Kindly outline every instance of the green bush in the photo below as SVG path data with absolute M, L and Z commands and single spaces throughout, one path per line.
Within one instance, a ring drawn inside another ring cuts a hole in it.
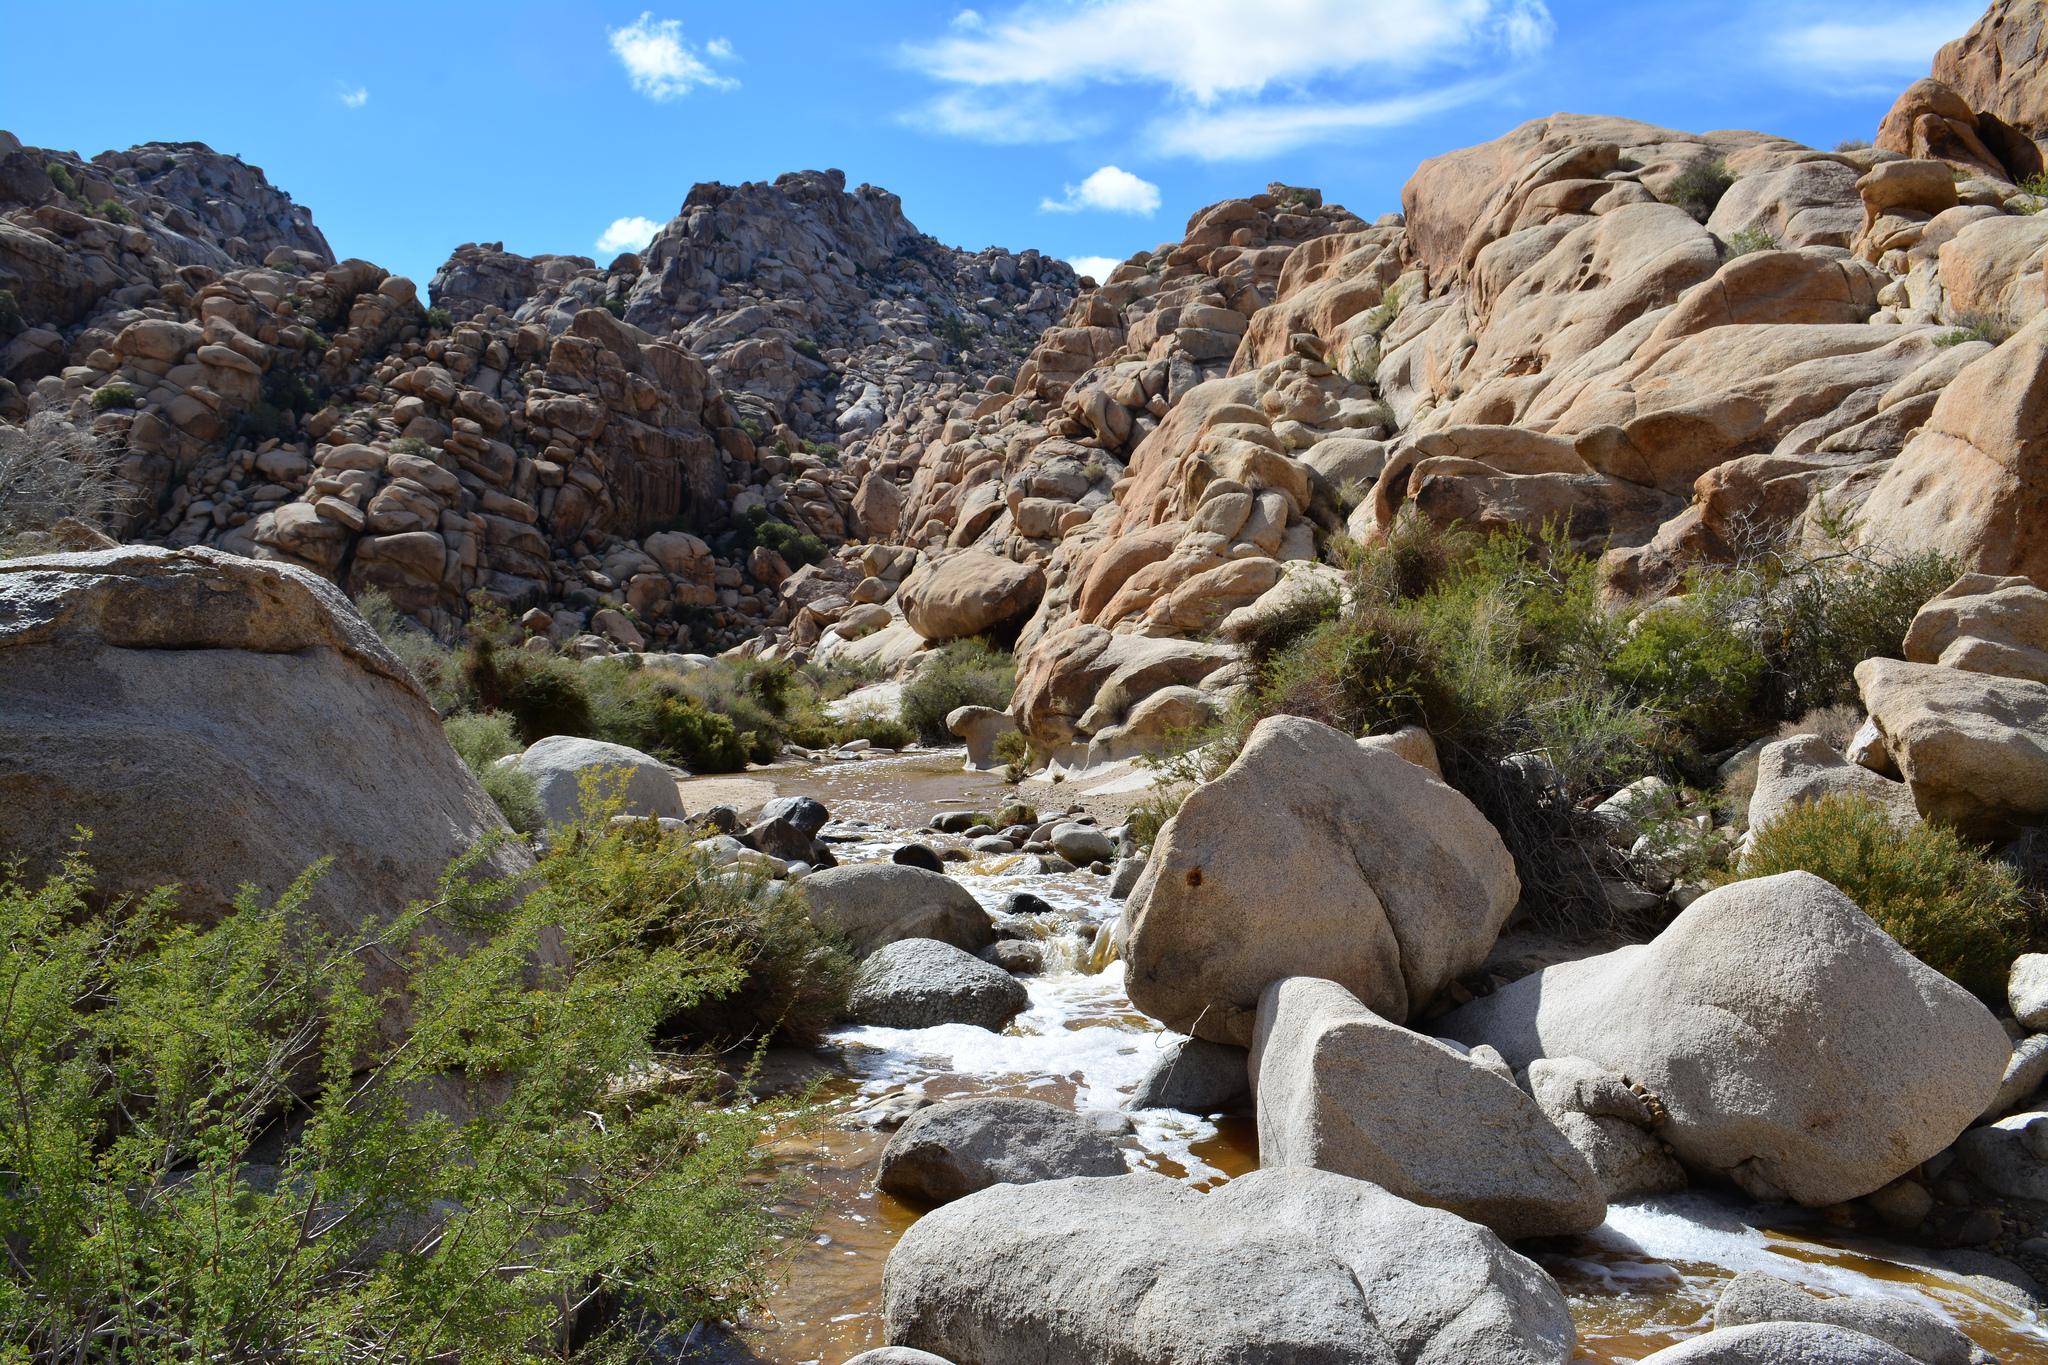
M 1868 138 L 1852 137 L 1835 142 L 1833 150 L 1837 152 L 1848 152 L 1870 148 L 1872 144 Z
M 446 308 L 430 307 L 424 311 L 424 322 L 428 329 L 446 331 L 452 327 L 452 316 Z
M 616 298 L 609 298 L 604 300 L 601 306 L 616 319 L 624 319 L 625 307 L 624 301 Z
M 721 1106 L 709 1058 L 676 1057 L 659 1083 L 674 1024 L 728 1000 L 761 999 L 741 1020 L 802 1015 L 797 1036 L 841 1001 L 853 964 L 789 902 L 701 866 L 679 842 L 619 834 L 566 842 L 525 879 L 523 901 L 509 884 L 473 883 L 474 857 L 451 867 L 443 898 L 341 937 L 306 910 L 319 866 L 268 907 L 246 888 L 230 917 L 208 929 L 181 922 L 169 887 L 133 905 L 97 906 L 83 855 L 37 889 L 0 874 L 0 959 L 7 963 L 9 1008 L 0 1017 L 0 1058 L 11 1081 L 0 1158 L 10 1184 L 0 1203 L 0 1330 L 22 1360 L 269 1360 L 323 1358 L 612 1361 L 669 1357 L 694 1322 L 733 1318 L 761 1301 L 805 1229 L 777 1209 L 789 1183 L 766 1178 L 761 1134 L 811 1118 L 800 1102 Z M 412 993 L 402 1042 L 379 1030 L 386 1005 L 361 989 L 360 960 L 372 945 L 407 967 Z
M 110 198 L 101 202 L 97 207 L 97 212 L 104 218 L 119 225 L 131 225 L 134 221 L 134 214 L 117 200 Z
M 976 705 L 1001 710 L 1008 706 L 1016 681 L 1015 663 L 1010 655 L 977 638 L 952 641 L 935 652 L 912 680 L 903 687 L 899 719 L 927 744 L 946 744 L 954 741 L 946 727 L 946 715 L 961 706 Z
M 1739 871 L 1725 880 L 1741 880 L 1804 869 L 1835 885 L 1916 957 L 1991 1003 L 2003 1004 L 2009 963 L 2027 946 L 2027 920 L 2017 876 L 2011 868 L 1983 857 L 1944 825 L 1923 825 L 1903 834 L 1890 825 L 1885 807 L 1865 795 L 1844 793 L 1797 808 L 1757 833 Z
M 1699 222 L 1705 223 L 1734 179 L 1721 158 L 1716 158 L 1680 174 L 1667 188 L 1663 197 L 1665 201 L 1683 209 Z
M 813 361 L 822 361 L 822 351 L 814 340 L 804 337 L 800 337 L 793 340 L 791 344 L 798 353 Z
M 445 719 L 442 727 L 451 744 L 513 829 L 524 834 L 537 833 L 545 827 L 545 816 L 534 777 L 516 766 L 498 766 L 497 760 L 522 752 L 510 717 L 502 713 L 469 713 Z
M 1934 344 L 1943 348 L 1972 341 L 1985 341 L 1995 346 L 2001 344 L 2010 337 L 2017 328 L 2010 318 L 2004 315 L 1984 312 L 1974 312 L 1958 315 L 1955 328 L 1936 337 Z
M 831 551 L 815 534 L 771 520 L 765 507 L 755 506 L 743 513 L 734 529 L 719 541 L 715 547 L 720 557 L 742 563 L 756 545 L 763 546 L 780 555 L 792 569 L 822 561 Z
M 1735 619 L 1741 603 L 1723 576 L 1698 575 L 1685 596 L 1668 599 L 1636 619 L 1634 633 L 1613 655 L 1607 671 L 1614 682 L 1649 704 L 1674 717 L 1710 750 L 1743 738 L 1767 667 L 1761 649 Z
M 1959 572 L 1954 558 L 1935 550 L 1897 556 L 1875 547 L 1862 547 L 1814 557 L 1771 556 L 1751 591 L 1768 667 L 1761 698 L 1764 719 L 1791 720 L 1820 708 L 1859 702 L 1853 671 L 1858 662 L 1871 657 L 1902 658 L 1902 640 L 1920 606 L 1952 583 Z
M 52 161 L 45 164 L 45 172 L 55 188 L 71 200 L 82 202 L 79 186 L 67 167 L 60 163 Z
M 139 394 L 133 386 L 123 383 L 115 383 L 102 386 L 94 392 L 90 405 L 95 413 L 104 413 L 115 408 L 132 408 Z
M 380 588 L 365 592 L 356 602 L 359 613 L 419 683 L 439 715 L 449 717 L 465 704 L 461 654 L 442 646 L 430 633 L 403 616 Z
M 961 316 L 948 316 L 941 320 L 938 330 L 941 338 L 949 348 L 957 350 L 970 348 L 980 337 L 981 332 Z
M 1724 261 L 1757 252 L 1778 249 L 1778 243 L 1767 231 L 1758 227 L 1746 227 L 1732 234 L 1724 243 L 1721 254 Z
M 0 337 L 11 337 L 22 329 L 23 321 L 15 295 L 10 290 L 0 289 Z

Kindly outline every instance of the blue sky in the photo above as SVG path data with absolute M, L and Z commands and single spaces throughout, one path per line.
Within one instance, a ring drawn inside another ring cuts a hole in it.
M 693 181 L 770 179 L 784 170 L 831 167 L 898 193 L 918 227 L 955 246 L 1037 247 L 1079 263 L 1178 238 L 1191 210 L 1277 181 L 1313 185 L 1367 218 L 1398 208 L 1400 187 L 1419 160 L 1558 110 L 1625 115 L 1680 129 L 1757 128 L 1821 146 L 1871 134 L 1895 95 L 1983 11 L 1977 3 L 1574 3 L 1557 0 L 1160 0 L 961 4 L 435 3 L 95 4 L 88 25 L 102 37 L 81 43 L 79 10 L 41 0 L 0 0 L 10 62 L 0 89 L 0 125 L 30 144 L 92 153 L 147 140 L 199 140 L 257 164 L 312 212 L 338 254 L 361 256 L 424 282 L 457 243 L 502 239 L 509 250 L 608 256 L 674 215 Z

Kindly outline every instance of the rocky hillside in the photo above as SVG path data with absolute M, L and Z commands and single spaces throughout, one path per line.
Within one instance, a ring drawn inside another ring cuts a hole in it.
M 898 415 L 975 403 L 988 377 L 1073 300 L 1073 271 L 1032 251 L 962 254 L 917 233 L 894 196 L 831 172 L 784 175 L 776 185 L 700 185 L 644 255 L 624 255 L 602 271 L 586 257 L 517 258 L 493 247 L 461 246 L 436 276 L 425 308 L 413 283 L 360 260 L 337 263 L 305 213 L 241 163 L 194 145 L 77 157 L 12 144 L 0 198 L 0 279 L 12 296 L 0 415 L 60 412 L 115 453 L 124 492 L 112 531 L 120 538 L 179 546 L 202 544 L 313 568 L 357 594 L 374 588 L 444 639 L 456 635 L 477 594 L 563 641 L 595 627 L 616 647 L 727 648 L 791 613 L 772 590 L 791 570 L 779 554 L 715 554 L 705 538 L 770 519 L 817 554 L 859 536 L 852 510 L 864 433 Z

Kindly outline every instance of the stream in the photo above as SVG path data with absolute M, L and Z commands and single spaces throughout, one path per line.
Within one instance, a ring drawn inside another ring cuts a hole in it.
M 1015 855 L 948 864 L 948 872 L 992 912 L 1010 892 L 1027 889 L 1086 927 L 1048 936 L 1045 973 L 1024 978 L 1031 1005 L 1000 1034 L 963 1024 L 909 1031 L 854 1025 L 835 1030 L 826 1044 L 837 1074 L 821 1088 L 845 1126 L 781 1138 L 768 1147 L 777 1166 L 801 1177 L 793 1202 L 812 1211 L 816 1224 L 766 1308 L 741 1326 L 744 1358 L 784 1365 L 835 1365 L 884 1343 L 880 1298 L 884 1262 L 899 1236 L 924 1211 L 872 1187 L 874 1164 L 893 1133 L 868 1127 L 851 1116 L 898 1095 L 938 1100 L 976 1095 L 1023 1095 L 1074 1108 L 1119 1108 L 1161 1048 L 1178 1037 L 1134 1009 L 1123 990 L 1123 964 L 1107 960 L 1107 930 L 1120 912 L 1105 878 L 1088 874 L 1028 875 Z M 1696 1190 L 1610 1207 L 1608 1221 L 1589 1234 L 1520 1245 L 1562 1285 L 1577 1324 L 1581 1362 L 1628 1362 L 1707 1330 L 1722 1285 L 1742 1270 L 1762 1270 L 1826 1294 L 1886 1295 L 1941 1312 L 2000 1362 L 2048 1362 L 2048 1324 L 1971 1278 L 1945 1268 L 1931 1251 L 1829 1224 L 1816 1211 Z M 917 830 L 939 809 L 990 809 L 1012 798 L 1033 802 L 1044 816 L 1078 803 L 1109 827 L 1120 822 L 1130 791 L 1092 793 L 1089 784 L 1005 786 L 996 774 L 963 773 L 955 750 L 757 769 L 744 777 L 691 779 L 681 785 L 689 810 L 727 802 L 746 810 L 778 795 L 808 795 L 827 805 L 841 863 L 885 860 L 894 847 L 913 838 L 945 849 L 962 841 Z M 1129 1162 L 1208 1189 L 1257 1167 L 1257 1139 L 1251 1118 L 1148 1111 L 1131 1114 L 1137 1134 L 1125 1140 Z

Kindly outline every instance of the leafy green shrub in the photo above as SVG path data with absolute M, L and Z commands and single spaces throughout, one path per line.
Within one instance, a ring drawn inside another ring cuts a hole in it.
M 10 290 L 0 289 L 0 337 L 11 337 L 22 329 L 23 321 L 16 298 Z
M 1698 222 L 1705 223 L 1734 179 L 1722 158 L 1715 158 L 1685 171 L 1670 183 L 1663 196 L 1664 201 L 1683 209 Z
M 1686 596 L 1669 599 L 1637 618 L 1635 632 L 1614 654 L 1608 668 L 1609 677 L 1644 701 L 1674 716 L 1710 750 L 1743 736 L 1767 666 L 1762 651 L 1734 619 L 1740 600 L 1726 589 L 1727 580 L 1714 576 L 1696 576 Z
M 949 316 L 941 320 L 938 330 L 941 337 L 949 347 L 955 350 L 968 349 L 980 338 L 981 332 L 963 317 Z
M 522 752 L 509 716 L 502 713 L 471 713 L 447 718 L 442 727 L 452 745 L 513 829 L 524 834 L 536 833 L 545 827 L 545 816 L 534 777 L 516 766 L 498 766 L 498 760 Z
M 702 867 L 679 842 L 614 834 L 571 842 L 542 860 L 520 901 L 509 884 L 472 884 L 474 856 L 452 867 L 444 898 L 342 937 L 305 909 L 319 865 L 270 907 L 246 888 L 228 919 L 204 930 L 178 920 L 172 888 L 130 906 L 95 907 L 82 854 L 38 889 L 0 874 L 0 959 L 7 963 L 10 1008 L 0 1018 L 0 1058 L 11 1080 L 0 1167 L 13 1174 L 1 1205 L 0 1330 L 22 1360 L 347 1358 L 607 1361 L 661 1357 L 698 1320 L 734 1317 L 762 1299 L 803 1230 L 775 1210 L 788 1182 L 764 1182 L 761 1132 L 810 1119 L 800 1102 L 718 1106 L 710 1061 L 657 1055 L 674 1022 L 751 992 L 809 1028 L 842 997 L 853 964 L 789 902 Z M 403 1042 L 380 1032 L 383 1004 L 360 989 L 360 958 L 371 943 L 408 967 L 412 998 Z M 468 943 L 436 930 L 436 920 L 468 927 Z
M 79 185 L 67 167 L 60 163 L 52 161 L 45 164 L 45 172 L 55 188 L 71 200 L 82 202 Z
M 2010 318 L 2000 314 L 1981 312 L 1971 312 L 1958 315 L 1955 328 L 1936 337 L 1934 344 L 1943 348 L 1972 341 L 1985 341 L 1995 346 L 2004 343 L 2017 329 Z
M 1769 671 L 1761 697 L 1764 718 L 1792 719 L 1815 709 L 1858 702 L 1853 670 L 1859 661 L 1871 657 L 1903 658 L 1902 640 L 1920 606 L 1955 580 L 1958 570 L 1954 558 L 1934 550 L 1896 556 L 1877 547 L 1861 547 L 1811 558 L 1772 556 L 1753 591 Z
M 2026 916 L 2017 877 L 2011 868 L 1983 857 L 1946 826 L 1924 825 L 1903 834 L 1892 827 L 1882 804 L 1860 794 L 1842 794 L 1794 809 L 1755 835 L 1750 852 L 1730 881 L 1804 869 L 1835 885 L 1917 958 L 1988 1001 L 2003 1002 L 2009 964 L 2026 946 Z
M 1001 710 L 1008 706 L 1016 681 L 1015 664 L 1010 655 L 977 638 L 952 641 L 938 649 L 902 691 L 900 717 L 903 724 L 915 731 L 925 744 L 944 744 L 953 742 L 945 723 L 948 713 L 962 706 L 975 705 Z
M 133 213 L 117 200 L 110 198 L 99 203 L 96 211 L 107 220 L 120 225 L 130 225 L 135 221 Z
M 401 437 L 391 442 L 390 449 L 392 453 L 409 455 L 430 459 L 434 458 L 434 447 L 421 438 Z
M 733 530 L 719 540 L 716 547 L 719 555 L 730 560 L 743 561 L 756 545 L 764 546 L 780 555 L 793 568 L 821 562 L 831 551 L 818 536 L 770 519 L 766 507 L 756 506 L 742 514 Z
M 822 352 L 815 340 L 805 337 L 800 337 L 792 341 L 792 347 L 800 354 L 813 361 L 822 361 Z
M 1778 249 L 1778 242 L 1763 228 L 1753 226 L 1738 230 L 1727 239 L 1722 248 L 1722 259 L 1726 261 L 1757 252 Z
M 359 613 L 419 683 L 439 715 L 447 718 L 463 706 L 462 655 L 441 645 L 431 634 L 402 615 L 382 589 L 371 589 L 355 601 Z
M 608 298 L 602 302 L 601 306 L 615 318 L 623 320 L 625 309 L 624 301 L 616 298 Z
M 115 408 L 132 408 L 139 394 L 133 386 L 123 383 L 106 384 L 95 391 L 90 403 L 92 410 L 97 413 L 104 413 Z
M 446 308 L 430 307 L 424 311 L 424 322 L 429 329 L 445 331 L 452 327 L 452 316 Z

